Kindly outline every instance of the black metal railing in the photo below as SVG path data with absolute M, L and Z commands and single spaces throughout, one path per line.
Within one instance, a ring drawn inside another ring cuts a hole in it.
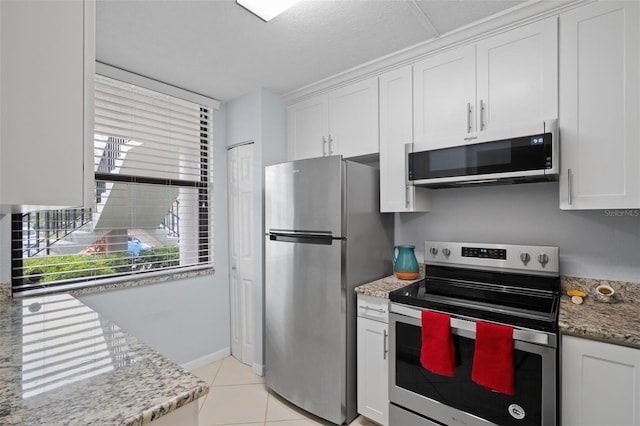
M 80 208 L 78 209 L 71 209 L 47 211 L 39 211 L 27 213 L 22 215 L 22 247 L 23 257 L 32 257 L 50 248 L 53 244 L 67 236 L 72 232 L 90 222 L 92 219 L 91 209 Z
M 168 236 L 175 237 L 180 237 L 180 227 L 179 206 L 179 202 L 176 200 L 172 205 L 170 210 L 168 211 L 159 228 L 166 230 Z

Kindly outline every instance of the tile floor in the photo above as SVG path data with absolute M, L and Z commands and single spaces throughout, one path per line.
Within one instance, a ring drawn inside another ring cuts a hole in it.
M 270 391 L 265 385 L 264 378 L 256 375 L 252 372 L 250 367 L 241 363 L 234 358 L 230 356 L 224 359 L 192 371 L 200 378 L 210 384 L 210 391 L 206 396 L 198 400 L 200 405 L 199 420 L 199 426 L 226 426 L 230 425 L 245 426 L 313 426 L 320 425 L 327 426 L 331 424 L 308 413 L 285 401 Z M 360 416 L 352 422 L 349 426 L 376 426 L 376 424 Z

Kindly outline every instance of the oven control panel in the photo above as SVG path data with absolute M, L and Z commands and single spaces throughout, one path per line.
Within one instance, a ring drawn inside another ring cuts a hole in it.
M 496 249 L 480 247 L 468 247 L 462 246 L 461 253 L 462 257 L 470 257 L 490 259 L 498 259 L 505 260 L 507 257 L 507 249 Z
M 529 273 L 548 276 L 559 276 L 559 247 L 542 246 L 472 243 L 429 241 L 425 241 L 425 264 L 428 264 L 467 268 L 494 270 L 508 272 Z

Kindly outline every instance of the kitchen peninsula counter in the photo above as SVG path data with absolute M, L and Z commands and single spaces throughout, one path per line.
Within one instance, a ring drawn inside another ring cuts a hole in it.
M 146 424 L 163 416 L 194 402 L 210 390 L 206 383 L 150 348 L 69 294 L 54 294 L 46 296 L 17 299 L 0 303 L 0 425 L 119 425 L 134 426 Z
M 640 349 L 640 283 L 612 281 L 567 277 L 562 277 L 562 292 L 559 316 L 559 329 L 562 334 L 569 335 L 636 348 Z M 608 284 L 616 291 L 616 303 L 605 303 L 594 300 L 595 288 L 601 284 Z M 572 304 L 570 297 L 565 292 L 570 289 L 581 290 L 588 294 L 581 305 Z

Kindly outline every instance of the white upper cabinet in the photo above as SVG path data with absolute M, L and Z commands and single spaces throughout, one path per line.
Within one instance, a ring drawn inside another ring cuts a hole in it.
M 435 149 L 472 143 L 484 132 L 507 129 L 538 122 L 558 116 L 558 98 L 557 17 L 552 17 L 487 38 L 476 43 L 435 55 L 415 64 L 414 69 L 414 140 L 421 149 Z
M 476 88 L 475 45 L 469 45 L 430 57 L 415 64 L 413 69 L 414 77 L 414 140 L 422 145 L 427 142 L 429 149 L 434 149 L 462 144 L 466 138 L 472 137 L 475 132 Z
M 560 178 L 560 208 L 565 209 L 619 209 L 640 208 L 640 7 L 637 1 L 603 1 L 589 4 L 560 15 L 560 116 L 562 172 Z
M 514 128 L 558 117 L 558 26 L 556 16 L 488 38 L 476 44 L 477 64 L 477 131 L 487 131 Z
M 291 160 L 318 157 L 327 155 L 328 149 L 328 144 L 327 139 L 329 134 L 328 119 L 328 95 L 321 95 L 305 101 L 289 106 L 288 111 L 288 124 L 289 158 Z
M 5 212 L 17 212 L 36 209 L 89 205 L 92 200 L 93 178 L 93 87 L 95 64 L 95 3 L 91 1 L 1 1 L 0 6 L 0 88 L 2 93 L 0 111 L 0 209 Z
M 380 212 L 406 212 L 429 211 L 429 190 L 409 185 L 407 179 L 407 152 L 413 147 L 412 122 L 412 70 L 411 65 L 382 74 L 379 78 L 379 103 L 380 167 Z
M 293 160 L 339 154 L 347 158 L 378 153 L 378 79 L 376 77 L 348 85 L 330 92 L 292 105 L 288 107 L 289 131 L 289 159 Z

